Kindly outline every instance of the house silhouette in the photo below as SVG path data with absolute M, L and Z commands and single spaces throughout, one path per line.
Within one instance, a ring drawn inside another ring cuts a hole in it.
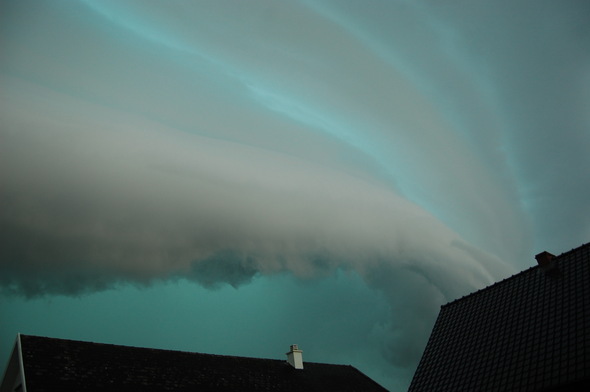
M 352 366 L 302 362 L 302 351 L 294 344 L 287 354 L 287 360 L 265 359 L 195 353 L 68 340 L 19 334 L 0 387 L 0 392 L 23 391 L 27 392 L 56 391 L 255 391 L 351 391 L 384 392 L 384 388 Z
M 476 292 L 442 306 L 429 340 L 409 388 L 409 392 L 444 391 L 590 391 L 590 243 L 556 257 L 545 251 L 536 256 L 538 265 Z

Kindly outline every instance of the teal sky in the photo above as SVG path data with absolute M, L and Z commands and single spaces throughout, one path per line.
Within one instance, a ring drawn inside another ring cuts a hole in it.
M 441 305 L 532 265 L 537 251 L 561 253 L 590 240 L 590 71 L 590 8 L 585 1 L 447 1 L 443 7 L 437 1 L 266 1 L 0 0 L 0 334 L 0 355 L 7 359 L 17 332 L 112 343 L 236 355 L 282 358 L 291 343 L 300 344 L 308 361 L 352 364 L 390 389 L 403 390 L 408 385 Z

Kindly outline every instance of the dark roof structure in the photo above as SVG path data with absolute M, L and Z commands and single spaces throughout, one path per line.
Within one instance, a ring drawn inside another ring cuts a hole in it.
M 538 265 L 488 287 L 442 306 L 429 340 L 408 391 L 590 391 L 590 243 L 556 257 L 547 252 L 537 255 Z
M 54 391 L 266 391 L 386 391 L 383 387 L 352 366 L 305 362 L 303 369 L 296 369 L 286 361 L 195 353 L 114 345 L 23 335 L 19 334 L 13 353 L 0 388 L 0 392 L 25 390 L 29 392 Z

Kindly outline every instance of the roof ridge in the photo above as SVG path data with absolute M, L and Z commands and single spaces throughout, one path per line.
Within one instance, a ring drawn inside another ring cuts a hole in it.
M 68 339 L 37 335 L 23 334 L 21 332 L 20 336 L 27 338 L 28 337 L 40 339 L 55 340 L 67 342 L 93 344 L 91 345 L 109 346 L 122 347 L 134 349 L 160 351 L 201 355 L 214 357 L 233 358 L 258 360 L 271 361 L 286 362 L 286 360 L 275 358 L 269 358 L 223 354 L 216 354 L 201 352 L 182 350 L 159 348 L 147 347 L 124 344 L 108 343 L 97 342 L 85 340 Z M 352 367 L 360 373 L 365 374 L 353 366 L 348 364 L 341 364 L 309 361 L 305 361 L 305 364 L 312 364 L 326 366 L 340 366 L 344 367 L 348 366 Z
M 180 349 L 172 349 L 149 347 L 125 344 L 109 343 L 98 342 L 83 340 L 70 339 L 36 335 L 25 334 L 21 334 L 24 338 L 28 337 L 52 340 L 56 340 L 75 343 L 82 343 L 105 346 L 115 346 L 136 349 L 149 350 L 173 352 L 191 354 L 203 355 L 219 357 L 228 357 L 261 360 L 281 361 L 281 359 L 273 358 L 252 357 L 226 354 L 215 354 L 202 352 L 182 350 Z
M 500 280 L 482 288 L 465 295 L 459 298 L 453 300 L 445 304 L 441 305 L 441 308 L 446 307 L 464 299 L 477 295 L 482 292 L 504 283 L 513 279 L 519 276 L 529 272 L 534 269 L 538 269 L 540 265 L 534 265 L 530 267 L 515 274 Z M 555 257 L 557 259 L 562 258 L 573 252 L 578 251 L 587 246 L 590 246 L 590 242 L 589 242 L 565 252 Z

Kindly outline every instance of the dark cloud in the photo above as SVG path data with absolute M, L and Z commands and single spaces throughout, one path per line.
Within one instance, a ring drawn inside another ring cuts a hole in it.
M 190 272 L 186 275 L 189 279 L 193 279 L 204 286 L 209 288 L 213 288 L 217 287 L 221 284 L 227 283 L 237 288 L 240 285 L 250 282 L 252 278 L 259 272 L 256 266 L 256 261 L 250 256 L 239 255 L 239 253 L 230 251 L 221 251 L 203 260 L 193 262 Z

